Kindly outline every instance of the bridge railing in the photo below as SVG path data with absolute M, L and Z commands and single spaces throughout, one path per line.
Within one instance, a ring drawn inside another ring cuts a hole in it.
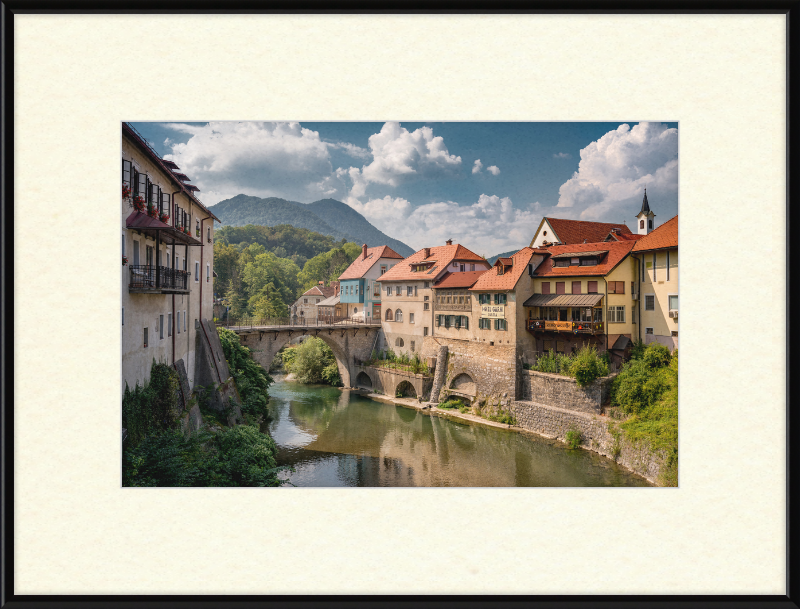
M 248 318 L 216 320 L 215 326 L 241 330 L 265 328 L 274 328 L 287 329 L 291 328 L 338 327 L 357 327 L 372 326 L 379 327 L 381 323 L 380 319 L 355 320 L 349 317 L 332 316 L 320 316 L 313 318 L 298 317 L 293 319 L 287 317 L 277 318 L 268 317 L 258 318 Z

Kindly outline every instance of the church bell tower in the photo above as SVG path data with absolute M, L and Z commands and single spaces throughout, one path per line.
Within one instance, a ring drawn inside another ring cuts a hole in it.
M 654 229 L 654 219 L 655 215 L 650 209 L 645 188 L 643 201 L 641 210 L 636 217 L 638 222 L 637 226 L 638 230 L 637 234 L 646 235 Z

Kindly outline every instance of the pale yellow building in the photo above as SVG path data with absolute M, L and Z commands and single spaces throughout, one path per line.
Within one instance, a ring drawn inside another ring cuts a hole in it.
M 171 161 L 163 160 L 130 125 L 122 123 L 122 163 L 121 242 L 123 261 L 121 272 L 122 393 L 127 383 L 131 388 L 147 380 L 153 360 L 170 364 L 183 360 L 190 386 L 194 385 L 196 332 L 200 332 L 199 319 L 213 319 L 213 255 L 214 221 L 219 221 L 196 196 L 197 190 Z
M 636 261 L 641 295 L 639 306 L 641 323 L 638 330 L 638 337 L 646 343 L 658 342 L 667 346 L 672 350 L 678 348 L 678 295 L 678 216 L 675 216 L 637 242 L 633 249 L 632 254 Z

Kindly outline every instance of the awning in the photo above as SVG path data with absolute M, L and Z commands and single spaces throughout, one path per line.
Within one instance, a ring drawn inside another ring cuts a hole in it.
M 623 335 L 620 335 L 617 339 L 611 348 L 609 349 L 614 350 L 625 350 L 631 342 L 630 339 Z
M 595 306 L 603 298 L 603 294 L 587 294 L 575 295 L 569 294 L 553 295 L 535 294 L 528 299 L 522 305 L 526 307 L 547 306 L 559 306 L 588 307 Z
M 162 243 L 169 245 L 178 245 L 201 246 L 202 242 L 170 225 L 164 223 L 142 212 L 134 211 L 126 220 L 126 228 L 138 231 L 155 239 L 158 235 Z

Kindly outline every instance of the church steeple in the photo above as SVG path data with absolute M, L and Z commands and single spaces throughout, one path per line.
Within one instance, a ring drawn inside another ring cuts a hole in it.
M 655 215 L 650 208 L 645 187 L 641 211 L 637 214 L 638 224 L 638 229 L 637 233 L 641 235 L 647 235 L 654 227 L 654 220 Z

